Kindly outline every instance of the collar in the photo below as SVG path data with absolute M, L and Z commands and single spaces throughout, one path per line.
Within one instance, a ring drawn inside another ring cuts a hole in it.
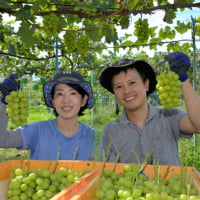
M 153 107 L 152 105 L 148 104 L 149 109 L 149 113 L 147 118 L 146 123 L 155 117 L 156 117 L 156 116 L 158 113 L 158 108 Z M 122 119 L 122 122 L 126 124 L 133 123 L 131 122 L 127 119 L 126 112 L 126 110 L 124 109 L 122 113 L 122 117 L 121 115 Z

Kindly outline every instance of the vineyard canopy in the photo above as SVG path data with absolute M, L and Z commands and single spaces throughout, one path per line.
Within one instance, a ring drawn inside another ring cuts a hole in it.
M 100 54 L 111 45 L 116 53 L 121 49 L 129 49 L 136 48 L 140 51 L 140 47 L 149 46 L 149 48 L 156 51 L 158 47 L 169 42 L 168 49 L 173 48 L 173 44 L 180 44 L 176 40 L 172 43 L 177 34 L 183 34 L 190 30 L 192 25 L 191 21 L 183 22 L 176 20 L 176 25 L 172 27 L 171 24 L 175 22 L 177 12 L 184 12 L 185 9 L 200 9 L 200 4 L 192 0 L 176 0 L 172 1 L 164 0 L 111 0 L 107 1 L 101 0 L 55 0 L 26 0 L 22 1 L 14 0 L 0 0 L 0 54 L 1 58 L 0 65 L 1 72 L 9 71 L 9 67 L 13 68 L 17 68 L 23 73 L 33 74 L 44 69 L 45 63 L 50 62 L 55 63 L 55 59 L 67 59 L 73 66 L 73 59 L 80 56 L 84 58 L 93 52 Z M 162 20 L 166 24 L 165 28 L 158 26 L 151 27 L 148 18 L 144 15 L 155 15 L 158 10 L 164 11 L 164 16 Z M 117 30 L 118 27 L 123 30 L 128 28 L 132 26 L 132 34 L 127 34 L 122 39 Z M 182 48 L 186 49 L 192 46 L 186 42 Z M 136 40 L 131 39 L 133 35 Z M 35 61 L 38 62 L 36 67 Z M 34 60 L 34 67 L 32 62 Z

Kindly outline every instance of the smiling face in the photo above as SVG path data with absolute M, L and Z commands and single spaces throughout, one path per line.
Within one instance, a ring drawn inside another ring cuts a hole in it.
M 53 96 L 52 101 L 53 106 L 60 117 L 66 119 L 76 118 L 81 107 L 82 107 L 86 104 L 88 97 L 87 95 L 82 96 L 79 92 L 68 85 L 64 84 L 57 84 L 55 87 Z
M 135 68 L 131 68 L 133 69 L 127 69 L 127 71 L 122 71 L 118 74 L 113 76 L 112 82 L 113 90 L 119 104 L 123 106 L 127 111 L 133 111 L 137 110 L 142 107 L 140 106 L 146 105 L 146 94 L 149 88 L 149 81 L 148 79 L 144 81 L 142 79 L 140 75 Z

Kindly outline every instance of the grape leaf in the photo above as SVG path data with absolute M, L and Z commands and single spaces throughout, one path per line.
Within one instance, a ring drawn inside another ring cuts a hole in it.
M 36 11 L 41 10 L 41 7 L 44 7 L 48 2 L 48 0 L 36 0 L 33 5 L 32 7 L 32 11 L 34 12 L 38 12 Z
M 127 8 L 132 9 L 136 8 L 135 7 L 139 1 L 140 0 L 133 0 L 127 7 Z
M 133 41 L 129 40 L 126 41 L 120 44 L 121 48 L 123 46 L 127 47 L 125 46 L 131 46 L 135 43 Z
M 10 5 L 10 0 L 0 0 L 1 9 L 2 8 L 9 8 L 10 7 L 9 3 Z
M 129 15 L 125 15 L 127 16 L 121 16 L 118 23 L 120 24 L 122 29 L 127 29 L 129 27 L 130 23 L 130 21 L 129 17 L 130 19 Z
M 21 9 L 17 12 L 16 12 L 15 16 L 17 20 L 20 20 L 25 18 L 28 19 L 32 18 L 33 16 L 31 13 L 31 6 L 25 5 L 24 7 L 20 8 Z
M 7 45 L 9 46 L 8 50 L 9 54 L 11 54 L 15 55 L 16 54 L 16 50 L 15 45 L 14 45 L 10 43 Z
M 31 29 L 29 25 L 23 22 L 22 22 L 17 34 L 21 37 L 22 41 L 25 43 L 28 48 L 32 46 L 34 43 L 35 45 L 35 38 L 33 36 L 34 32 L 35 31 Z

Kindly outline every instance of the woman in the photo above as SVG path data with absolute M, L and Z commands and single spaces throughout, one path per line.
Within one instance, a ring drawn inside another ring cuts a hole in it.
M 0 105 L 0 124 L 1 128 L 0 133 L 0 148 L 30 149 L 30 159 L 35 160 L 91 160 L 94 158 L 95 150 L 95 141 L 94 128 L 82 123 L 77 120 L 78 116 L 83 115 L 83 111 L 88 108 L 92 108 L 94 101 L 92 89 L 90 83 L 84 80 L 81 74 L 75 71 L 69 71 L 67 72 L 62 72 L 55 75 L 54 79 L 46 82 L 43 87 L 43 93 L 45 102 L 47 106 L 53 108 L 56 118 L 51 120 L 41 121 L 19 127 L 15 130 L 7 130 L 8 117 L 5 111 L 6 105 L 1 102 Z M 19 89 L 19 83 L 16 79 L 16 77 L 10 76 L 0 83 L 0 90 L 3 95 L 3 100 L 11 91 Z

